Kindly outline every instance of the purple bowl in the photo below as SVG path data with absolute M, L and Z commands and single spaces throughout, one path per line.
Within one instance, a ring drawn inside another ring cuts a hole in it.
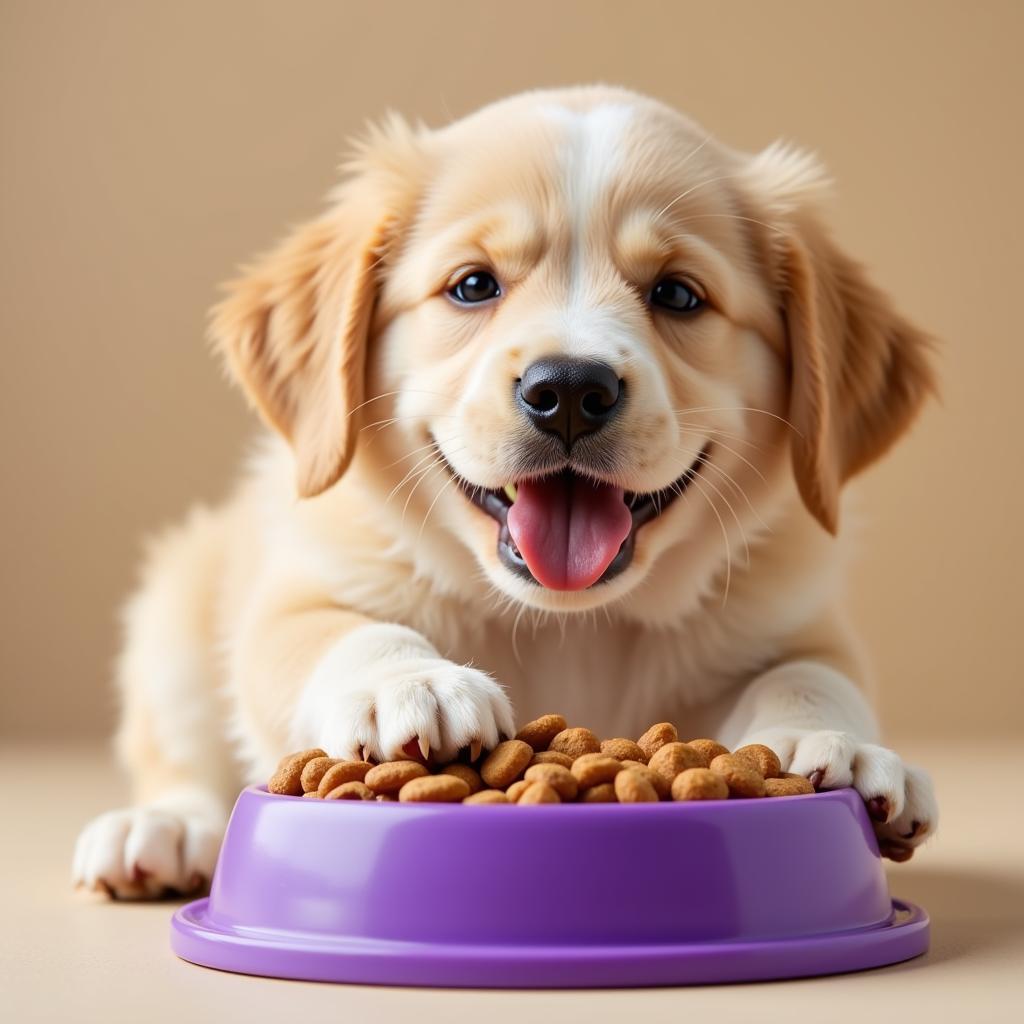
M 863 969 L 904 961 L 928 950 L 929 921 L 922 909 L 890 898 L 875 838 L 860 798 L 851 790 L 768 800 L 515 807 L 325 801 L 276 796 L 254 786 L 241 792 L 229 825 L 209 896 L 182 907 L 172 921 L 172 949 L 185 960 L 228 971 L 307 980 L 461 987 L 592 987 L 688 984 L 807 976 Z

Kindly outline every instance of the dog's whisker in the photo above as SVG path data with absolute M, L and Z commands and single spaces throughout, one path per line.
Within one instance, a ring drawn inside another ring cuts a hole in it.
M 745 531 L 743 525 L 734 508 L 722 490 L 713 482 L 705 476 L 702 481 L 713 489 L 716 494 L 721 498 L 732 516 L 737 526 L 743 545 L 744 551 L 745 563 L 749 568 L 750 562 L 750 550 Z M 704 460 L 699 457 L 700 462 Z
M 439 489 L 428 509 L 421 523 L 417 538 L 417 544 L 421 543 L 423 534 L 431 513 L 443 494 L 456 482 L 455 477 L 449 475 L 447 482 Z
M 698 491 L 706 500 L 719 524 L 724 543 L 726 554 L 725 570 L 726 574 L 722 605 L 724 609 L 729 593 L 731 582 L 731 549 L 726 528 L 721 516 L 715 504 L 700 485 L 698 480 L 695 476 L 691 482 L 697 486 Z
M 433 450 L 417 461 L 414 465 L 391 491 L 385 500 L 385 506 L 412 477 L 421 465 L 431 459 L 439 459 L 439 455 Z
M 722 175 L 702 180 L 676 197 L 655 215 L 655 219 L 659 219 L 677 204 L 699 189 L 708 185 L 738 177 L 734 174 Z
M 786 418 L 769 410 L 753 407 L 729 406 L 731 407 L 689 407 L 673 411 L 677 413 L 722 412 L 747 412 L 766 415 L 784 424 L 795 432 L 802 438 L 803 434 Z
M 714 461 L 701 456 L 697 459 L 708 469 L 713 469 L 722 476 L 734 492 L 743 499 L 760 526 L 767 532 L 771 532 L 770 528 L 764 521 L 754 506 L 746 492 L 730 474 Z
M 750 468 L 761 481 L 767 483 L 766 479 L 759 469 L 748 459 L 725 442 L 715 437 L 714 441 L 716 446 L 731 454 Z M 693 424 L 688 432 L 692 432 L 700 434 L 709 432 L 697 424 Z M 681 448 L 678 450 L 685 450 Z
M 757 224 L 786 237 L 792 237 L 791 233 L 769 223 L 751 217 L 728 213 L 703 213 L 690 215 L 676 222 L 678 224 L 684 224 L 693 220 L 709 218 L 725 218 L 749 222 Z M 685 237 L 685 235 L 677 235 L 665 240 L 670 241 Z
M 685 420 L 681 420 L 677 417 L 676 421 L 680 427 L 694 430 L 698 430 L 710 435 L 725 437 L 736 442 L 760 451 L 764 450 L 762 446 L 740 434 L 707 425 Z

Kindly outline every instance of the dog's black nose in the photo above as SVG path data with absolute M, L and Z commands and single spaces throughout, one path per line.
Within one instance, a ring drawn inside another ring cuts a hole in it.
M 601 362 L 563 357 L 550 357 L 536 361 L 527 368 L 517 386 L 516 394 L 522 410 L 539 429 L 560 436 L 568 449 L 578 437 L 598 430 L 612 418 L 621 406 L 622 383 L 611 367 Z

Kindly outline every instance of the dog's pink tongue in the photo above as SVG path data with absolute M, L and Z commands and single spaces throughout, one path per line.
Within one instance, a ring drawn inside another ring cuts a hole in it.
M 536 580 L 544 586 L 554 590 L 579 590 L 590 586 L 600 578 L 615 557 L 631 529 L 632 519 L 624 500 L 624 489 L 567 475 L 518 483 L 516 499 L 506 515 L 510 534 Z

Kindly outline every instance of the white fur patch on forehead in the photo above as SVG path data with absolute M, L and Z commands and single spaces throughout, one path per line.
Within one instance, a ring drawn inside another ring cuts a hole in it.
M 541 108 L 541 113 L 564 129 L 565 139 L 561 155 L 564 171 L 568 208 L 566 212 L 572 239 L 571 296 L 579 299 L 584 281 L 584 254 L 588 229 L 595 211 L 599 209 L 610 184 L 622 166 L 623 143 L 627 127 L 636 112 L 630 104 L 608 103 L 585 110 L 572 110 L 561 106 L 547 105 Z

